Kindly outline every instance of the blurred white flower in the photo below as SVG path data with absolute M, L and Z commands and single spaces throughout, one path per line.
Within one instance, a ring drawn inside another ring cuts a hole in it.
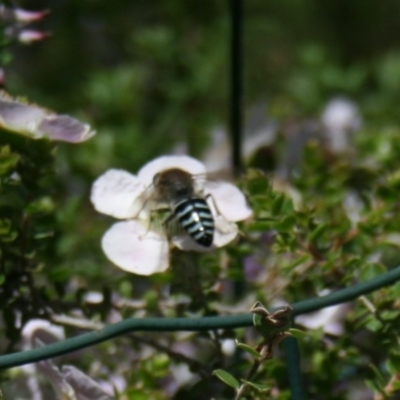
M 25 324 L 22 330 L 21 336 L 23 341 L 22 346 L 24 350 L 28 350 L 36 346 L 36 340 L 39 340 L 44 343 L 47 344 L 64 339 L 65 338 L 64 329 L 63 327 L 53 324 L 47 320 L 37 319 L 32 319 Z
M 210 182 L 205 179 L 206 169 L 202 163 L 195 159 L 188 156 L 162 156 L 150 162 L 140 169 L 137 175 L 133 175 L 125 171 L 113 169 L 107 171 L 94 182 L 91 195 L 91 200 L 96 210 L 100 212 L 126 221 L 115 223 L 104 235 L 102 241 L 102 248 L 108 258 L 115 264 L 126 271 L 142 275 L 148 275 L 166 270 L 169 265 L 169 246 L 175 246 L 183 250 L 205 251 L 206 249 L 198 244 L 186 233 L 178 232 L 169 237 L 165 229 L 155 229 L 152 223 L 152 213 L 160 208 L 166 208 L 172 213 L 171 199 L 160 199 L 154 200 L 154 179 L 158 174 L 174 170 L 182 171 L 190 175 L 193 179 L 193 187 L 197 195 L 206 200 L 212 214 L 214 222 L 214 234 L 211 249 L 223 246 L 235 239 L 238 233 L 238 228 L 235 222 L 247 219 L 252 213 L 242 192 L 235 186 L 227 182 Z M 196 176 L 201 178 L 197 180 Z
M 0 128 L 20 134 L 35 139 L 47 138 L 53 140 L 75 143 L 81 142 L 87 140 L 92 137 L 95 133 L 88 124 L 84 124 L 73 118 L 67 115 L 59 115 L 51 111 L 33 104 L 28 103 L 19 98 L 13 98 L 4 91 L 0 91 Z
M 229 356 L 233 356 L 236 350 L 236 342 L 234 339 L 228 338 L 227 339 L 223 339 L 221 342 L 221 350 L 224 355 Z
M 278 131 L 278 123 L 268 115 L 268 107 L 266 101 L 261 101 L 250 108 L 243 129 L 243 146 L 242 153 L 244 162 L 249 162 L 261 149 L 265 149 L 271 147 L 276 139 Z M 210 144 L 204 153 L 202 160 L 206 166 L 208 171 L 213 171 L 224 174 L 228 176 L 232 175 L 231 142 L 229 133 L 226 129 L 219 127 L 215 127 L 210 133 Z
M 48 379 L 56 393 L 58 399 L 73 400 L 113 400 L 114 398 L 103 390 L 103 388 L 95 381 L 77 368 L 71 365 L 66 365 L 61 368 L 61 370 L 50 360 L 46 360 L 38 363 L 38 367 L 41 373 Z
M 362 127 L 362 119 L 360 113 L 356 104 L 348 99 L 340 97 L 337 97 L 328 102 L 321 116 L 321 120 L 324 128 L 324 135 L 330 150 L 335 153 L 340 153 L 348 151 L 351 145 L 350 136 Z
M 343 207 L 349 219 L 353 226 L 357 226 L 358 223 L 361 219 L 361 214 L 364 207 L 363 203 L 360 197 L 356 191 L 349 190 L 346 194 L 345 198 L 343 200 Z
M 310 329 L 322 329 L 325 333 L 336 336 L 341 336 L 344 332 L 344 320 L 349 307 L 349 303 L 345 303 L 328 307 L 327 307 L 315 312 L 300 315 L 296 317 L 295 322 L 304 327 Z M 321 296 L 325 296 L 329 294 L 331 290 L 325 289 L 318 294 Z
M 64 328 L 53 324 L 46 320 L 40 319 L 34 319 L 29 321 L 24 325 L 21 333 L 22 339 L 21 346 L 22 350 L 29 350 L 35 347 L 38 342 L 47 344 L 64 339 Z M 30 400 L 43 400 L 42 392 L 38 378 L 37 373 L 38 364 L 27 364 L 19 367 L 20 370 L 24 372 L 25 378 L 26 389 L 30 394 Z

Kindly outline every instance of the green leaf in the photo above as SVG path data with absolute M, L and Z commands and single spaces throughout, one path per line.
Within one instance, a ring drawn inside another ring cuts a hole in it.
M 20 159 L 20 155 L 11 152 L 10 148 L 7 144 L 7 146 L 0 147 L 0 175 L 4 175 L 14 168 Z
M 270 388 L 270 387 L 264 384 L 257 383 L 248 381 L 244 379 L 241 379 L 241 383 L 242 382 L 254 388 L 261 393 L 268 391 Z
M 381 372 L 375 365 L 371 364 L 368 365 L 368 366 L 373 372 L 375 376 L 374 382 L 383 390 L 383 388 L 385 384 L 386 381 Z
M 289 270 L 289 271 L 294 268 L 301 264 L 302 264 L 311 258 L 309 254 L 305 254 L 303 255 L 288 265 L 285 269 Z
M 327 229 L 328 225 L 328 224 L 324 223 L 326 224 L 320 224 L 309 234 L 308 239 L 310 242 L 314 242 L 317 238 L 318 239 L 321 234 Z
M 305 339 L 303 338 L 310 336 L 307 333 L 307 332 L 294 328 L 290 328 L 288 331 L 294 338 L 299 339 Z
M 251 355 L 258 358 L 260 355 L 254 348 L 244 343 L 241 343 L 236 340 L 236 347 L 245 351 Z
M 364 327 L 372 331 L 372 332 L 376 332 L 382 329 L 383 327 L 383 325 L 381 321 L 377 319 L 376 318 L 375 316 L 371 315 L 364 321 Z
M 400 381 L 394 381 L 396 382 L 392 382 L 391 385 L 392 389 L 395 390 L 399 390 L 400 388 Z
M 365 382 L 367 387 L 373 391 L 374 391 L 378 392 L 382 394 L 384 393 L 384 389 L 382 385 L 378 382 L 375 380 L 366 380 Z
M 272 215 L 277 215 L 281 213 L 286 199 L 284 195 L 282 194 L 278 194 L 274 200 L 273 199 L 272 207 L 271 211 Z
M 366 281 L 374 278 L 385 272 L 386 272 L 386 268 L 382 265 L 377 263 L 370 263 L 363 266 L 360 271 L 359 276 L 361 280 Z
M 221 369 L 218 369 L 213 371 L 212 375 L 216 376 L 218 378 L 226 384 L 237 390 L 239 389 L 240 385 L 236 378 L 226 371 Z
M 277 222 L 277 229 L 279 229 L 281 231 L 290 231 L 294 226 L 296 222 L 296 221 L 295 217 L 291 215 L 291 216 L 284 217 L 278 224 Z
M 270 327 L 266 327 L 263 321 L 263 317 L 260 315 L 256 313 L 254 313 L 253 316 L 253 323 L 258 332 L 265 338 L 269 338 L 271 335 L 271 331 Z
M 390 374 L 394 375 L 400 372 L 400 355 L 397 351 L 395 352 L 391 352 L 386 363 L 386 366 Z

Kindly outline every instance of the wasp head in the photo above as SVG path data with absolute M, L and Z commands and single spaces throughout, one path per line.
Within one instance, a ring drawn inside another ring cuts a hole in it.
M 172 168 L 174 169 L 169 169 L 155 175 L 153 179 L 153 184 L 159 199 L 167 201 L 175 201 L 182 198 L 186 198 L 192 196 L 194 191 L 193 184 L 193 179 L 191 174 L 183 170 L 176 168 Z

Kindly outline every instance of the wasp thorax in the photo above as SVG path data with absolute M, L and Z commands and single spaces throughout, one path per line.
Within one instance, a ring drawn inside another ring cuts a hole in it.
M 193 179 L 191 174 L 183 170 L 176 168 L 172 169 L 169 169 L 155 175 L 153 180 L 153 184 L 157 194 L 157 197 L 166 201 L 175 201 L 181 198 L 191 197 L 194 191 L 193 184 Z

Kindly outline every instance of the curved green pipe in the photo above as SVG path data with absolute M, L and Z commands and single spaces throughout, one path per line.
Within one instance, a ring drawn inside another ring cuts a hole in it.
M 129 318 L 96 331 L 90 332 L 42 347 L 0 356 L 0 369 L 5 369 L 31 363 L 58 356 L 91 346 L 124 334 L 136 331 L 203 331 L 219 329 L 231 329 L 252 326 L 253 313 L 230 316 L 221 316 L 194 318 Z M 394 283 L 400 279 L 400 266 L 370 280 L 347 288 L 341 289 L 326 296 L 301 301 L 293 304 L 293 316 L 315 311 L 323 308 L 350 301 L 358 297 Z

